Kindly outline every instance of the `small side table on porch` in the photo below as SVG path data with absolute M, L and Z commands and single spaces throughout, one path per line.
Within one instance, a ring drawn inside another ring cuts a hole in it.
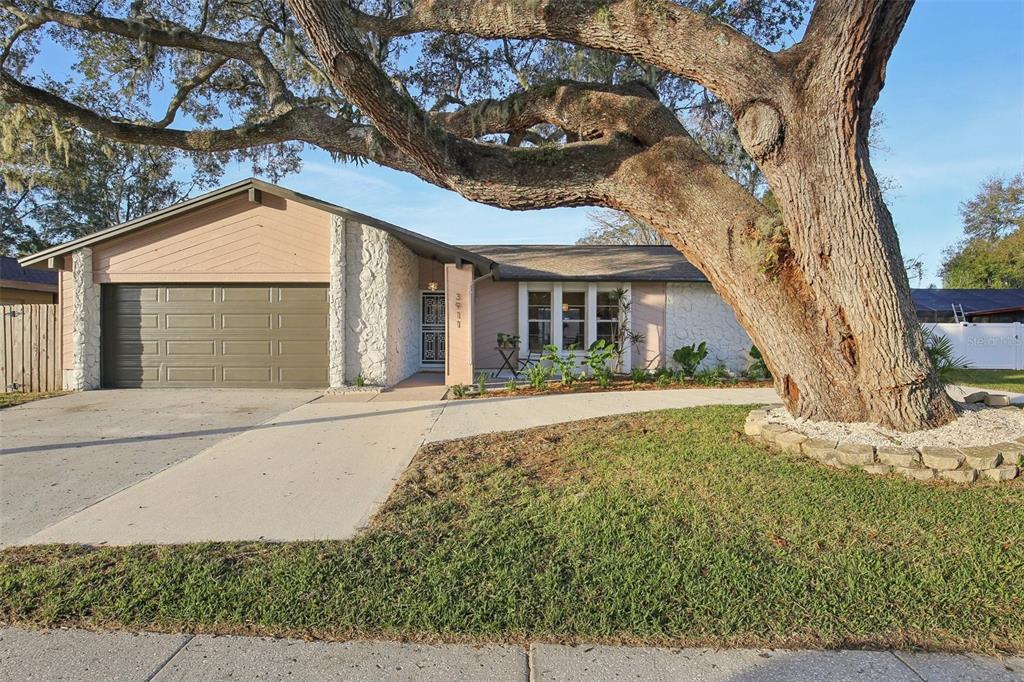
M 497 372 L 500 376 L 500 372 L 507 368 L 512 374 L 514 378 L 519 379 L 519 373 L 514 364 L 513 359 L 518 351 L 518 348 L 510 348 L 496 347 L 495 349 L 503 359 L 502 365 Z

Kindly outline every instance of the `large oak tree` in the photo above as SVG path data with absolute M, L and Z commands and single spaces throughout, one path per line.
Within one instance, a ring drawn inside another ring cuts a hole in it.
M 802 24 L 802 1 L 536 0 L 288 0 L 287 4 L 262 0 L 187 2 L 172 0 L 0 2 L 5 22 L 0 94 L 10 104 L 31 107 L 117 141 L 220 154 L 265 154 L 293 142 L 316 145 L 343 159 L 367 160 L 407 172 L 476 201 L 511 209 L 590 205 L 617 209 L 656 228 L 706 275 L 762 350 L 786 405 L 796 416 L 843 421 L 871 420 L 905 430 L 933 426 L 949 421 L 955 412 L 926 359 L 892 220 L 869 162 L 868 133 L 890 55 L 913 3 L 881 0 L 818 0 L 800 40 L 786 47 L 786 32 Z M 722 162 L 720 150 L 694 127 L 699 110 L 729 120 L 743 149 L 769 187 L 780 211 L 769 211 Z M 72 83 L 32 65 L 41 52 L 56 47 L 70 50 L 90 88 L 107 87 L 113 96 L 101 106 L 89 106 Z

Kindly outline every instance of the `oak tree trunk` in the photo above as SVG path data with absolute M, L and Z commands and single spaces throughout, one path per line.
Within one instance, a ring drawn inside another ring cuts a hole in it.
M 866 143 L 858 133 L 807 111 L 804 115 L 787 114 L 785 155 L 763 155 L 759 158 L 782 212 L 778 218 L 766 219 L 758 202 L 724 175 L 718 176 L 696 162 L 686 144 L 663 143 L 658 163 L 639 164 L 625 172 L 633 188 L 618 193 L 617 206 L 659 227 L 672 243 L 704 272 L 763 354 L 781 397 L 792 414 L 809 419 L 843 422 L 875 422 L 903 431 L 939 426 L 955 417 L 954 407 L 935 376 L 927 358 L 893 224 L 867 160 Z M 748 115 L 771 120 L 777 113 L 762 111 Z

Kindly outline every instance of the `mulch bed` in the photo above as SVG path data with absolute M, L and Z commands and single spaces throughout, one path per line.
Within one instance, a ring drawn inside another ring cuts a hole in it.
M 726 380 L 714 385 L 706 385 L 693 380 L 661 386 L 655 382 L 635 383 L 628 379 L 615 380 L 608 388 L 599 386 L 595 381 L 577 381 L 567 386 L 557 382 L 553 382 L 540 389 L 520 384 L 515 391 L 509 391 L 504 386 L 496 387 L 489 386 L 487 392 L 479 394 L 474 387 L 472 392 L 461 398 L 454 397 L 449 390 L 448 400 L 463 400 L 502 397 L 587 393 L 599 393 L 617 391 L 678 390 L 693 389 L 720 388 L 771 388 L 774 384 L 769 380 L 757 381 L 748 379 Z

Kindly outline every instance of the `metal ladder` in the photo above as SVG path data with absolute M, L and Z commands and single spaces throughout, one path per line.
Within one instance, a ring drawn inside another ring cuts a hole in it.
M 951 306 L 953 311 L 955 323 L 965 323 L 967 322 L 965 314 L 963 308 L 962 304 L 952 303 Z

